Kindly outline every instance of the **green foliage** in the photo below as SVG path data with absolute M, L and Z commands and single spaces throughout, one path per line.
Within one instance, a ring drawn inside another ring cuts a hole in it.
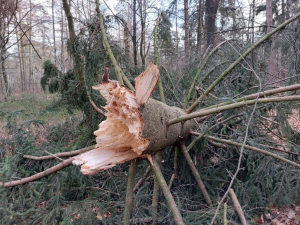
M 104 213 L 110 212 L 113 218 L 107 219 L 113 223 L 122 221 L 117 209 L 124 204 L 120 200 L 120 196 L 117 192 L 124 192 L 126 188 L 126 177 L 123 171 L 127 171 L 127 165 L 123 165 L 124 168 L 118 167 L 113 170 L 93 176 L 83 176 L 79 171 L 79 167 L 71 167 L 32 183 L 12 188 L 0 188 L 1 200 L 0 216 L 6 224 L 55 224 L 59 223 L 72 224 L 98 224 L 101 222 L 96 217 L 99 212 L 105 221 Z M 7 139 L 1 140 L 0 145 L 0 171 L 2 180 L 9 180 L 21 177 L 27 177 L 59 163 L 59 160 L 49 160 L 38 162 L 21 158 L 23 154 L 38 155 L 46 155 L 41 149 L 53 153 L 71 150 L 76 140 L 82 134 L 77 129 L 79 121 L 74 119 L 63 122 L 49 128 L 45 124 L 38 120 L 29 121 L 15 127 L 15 132 Z M 45 126 L 41 131 L 35 126 L 41 124 Z M 11 118 L 18 114 L 12 112 Z M 99 202 L 100 199 L 104 200 Z
M 97 26 L 97 21 L 95 17 L 82 29 L 75 42 L 67 45 L 75 63 L 83 56 L 85 65 L 75 64 L 73 70 L 63 73 L 49 61 L 44 62 L 45 73 L 41 81 L 44 90 L 47 84 L 50 92 L 59 92 L 60 98 L 51 105 L 33 98 L 17 103 L 22 106 L 11 110 L 8 105 L 1 104 L 0 119 L 6 118 L 6 127 L 10 132 L 10 136 L 0 139 L 0 174 L 3 182 L 33 175 L 59 163 L 57 159 L 37 162 L 22 158 L 23 154 L 38 155 L 46 155 L 43 150 L 53 153 L 78 149 L 94 143 L 93 133 L 103 118 L 92 107 L 88 99 L 85 83 L 94 102 L 100 107 L 106 103 L 99 93 L 92 90 L 92 86 L 99 83 L 105 66 L 111 66 L 105 53 Z M 12 188 L 0 188 L 1 201 L 0 216 L 7 224 L 122 224 L 128 165 L 125 163 L 110 170 L 101 172 L 93 176 L 83 176 L 77 167 L 71 166 L 38 181 Z M 279 206 L 297 202 L 300 185 L 298 170 L 270 157 L 245 149 L 241 163 L 241 168 L 233 187 L 248 219 L 275 204 Z M 249 126 L 246 144 L 273 152 L 275 148 L 281 149 L 288 148 L 292 152 L 299 153 L 299 133 L 292 129 L 287 119 L 293 109 L 299 110 L 297 104 L 287 103 L 258 105 Z M 189 152 L 210 196 L 216 204 L 224 194 L 236 170 L 240 152 L 240 148 L 224 145 L 202 138 Z M 258 83 L 262 83 L 263 91 L 273 85 L 267 82 L 268 59 L 267 46 L 271 46 L 267 42 L 259 47 L 233 70 L 199 105 L 198 109 L 227 101 L 235 102 L 237 98 L 260 91 Z M 172 61 L 173 47 L 171 32 L 171 23 L 164 13 L 159 26 L 160 51 L 165 54 L 160 67 L 160 72 L 168 104 L 182 107 L 188 90 L 195 76 L 203 64 L 205 55 L 198 56 L 184 70 L 177 65 L 177 60 Z M 215 206 L 208 208 L 182 153 L 178 155 L 178 177 L 174 180 L 171 190 L 177 204 L 182 213 L 186 224 L 208 224 L 215 211 Z M 253 106 L 228 111 L 205 118 L 198 124 L 199 132 L 243 143 L 246 133 L 246 126 L 253 110 Z M 241 38 L 222 45 L 207 62 L 196 84 L 200 88 L 193 93 L 193 101 L 243 52 L 251 46 Z M 295 75 L 299 73 L 299 41 L 297 37 L 297 25 L 292 30 L 284 29 L 273 42 L 276 51 L 283 50 L 278 55 L 289 58 L 280 62 L 288 64 L 289 84 L 300 83 Z M 132 218 L 139 219 L 151 217 L 151 208 L 153 184 L 154 177 L 151 173 L 135 193 Z M 143 71 L 142 67 L 132 68 L 121 47 L 115 42 L 110 41 L 114 54 L 131 81 Z M 165 151 L 162 171 L 168 183 L 174 171 L 174 150 L 170 147 Z M 161 193 L 159 197 L 159 224 L 175 224 Z M 239 219 L 232 207 L 232 202 L 228 196 L 228 218 L 239 225 Z M 148 165 L 147 161 L 140 161 L 136 180 L 140 179 Z M 106 18 L 106 28 L 115 22 L 125 23 L 120 16 Z M 276 153 L 299 163 L 299 157 L 291 154 L 279 151 Z M 290 142 L 284 144 L 273 139 L 272 131 Z M 39 115 L 27 108 L 30 102 L 37 108 L 41 107 Z M 85 81 L 79 79 L 79 70 L 84 70 Z M 287 39 L 283 48 L 279 48 L 282 36 Z M 223 224 L 221 213 L 217 218 L 217 224 Z M 110 69 L 110 78 L 115 79 L 114 71 Z M 225 123 L 221 122 L 234 115 L 238 115 Z M 158 99 L 158 92 L 154 91 L 153 97 Z M 48 118 L 52 120 L 51 125 L 47 124 Z M 53 124 L 54 119 L 62 122 Z M 176 1 L 171 3 L 174 10 Z M 66 111 L 75 113 L 70 116 Z M 79 117 L 78 109 L 83 115 Z M 255 75 L 261 76 L 260 81 Z M 191 143 L 192 138 L 185 143 Z M 68 118 L 62 121 L 63 116 Z
M 158 38 L 159 44 L 161 49 L 165 51 L 171 51 L 172 53 L 173 47 L 173 43 L 172 39 L 171 30 L 172 25 L 169 19 L 166 14 L 167 13 L 162 12 L 161 17 L 161 18 L 158 29 Z
M 59 88 L 59 81 L 62 75 L 62 73 L 50 60 L 46 60 L 48 61 L 45 61 L 43 66 L 44 70 L 44 73 L 42 78 L 41 79 L 41 85 L 44 91 L 46 91 L 46 85 L 50 86 L 49 87 L 49 92 L 52 93 L 58 92 Z

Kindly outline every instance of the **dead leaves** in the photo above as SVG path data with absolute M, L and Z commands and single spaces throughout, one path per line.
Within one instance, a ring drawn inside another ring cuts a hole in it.
M 275 206 L 272 209 L 270 213 L 262 214 L 259 219 L 255 220 L 256 223 L 261 224 L 280 225 L 300 225 L 300 206 L 297 206 L 293 204 L 288 208 L 285 208 L 282 210 L 277 209 Z

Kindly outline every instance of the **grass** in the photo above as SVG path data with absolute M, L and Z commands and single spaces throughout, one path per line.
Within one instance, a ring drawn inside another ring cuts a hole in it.
M 0 102 L 0 132 L 5 132 L 2 127 L 6 124 L 8 115 L 9 115 L 15 112 L 20 111 L 16 118 L 18 125 L 26 121 L 34 119 L 38 120 L 42 120 L 46 123 L 50 125 L 54 125 L 63 121 L 71 116 L 69 111 L 66 106 L 59 104 L 54 104 L 59 102 L 59 95 L 55 94 L 34 93 L 27 94 L 23 94 L 18 96 L 10 97 L 7 102 Z M 74 110 L 72 113 L 79 116 L 80 114 L 79 110 Z

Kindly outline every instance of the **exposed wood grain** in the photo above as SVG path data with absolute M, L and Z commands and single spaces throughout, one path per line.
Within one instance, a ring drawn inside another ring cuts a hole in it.
M 157 66 L 150 62 L 146 70 L 138 76 L 135 80 L 136 96 L 136 100 L 139 105 L 144 105 L 148 100 L 151 96 L 156 87 L 157 84 L 160 76 L 159 70 Z

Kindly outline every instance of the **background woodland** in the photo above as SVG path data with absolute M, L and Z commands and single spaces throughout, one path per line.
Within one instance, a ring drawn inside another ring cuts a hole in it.
M 100 108 L 105 105 L 105 100 L 91 87 L 100 83 L 105 67 L 110 67 L 110 79 L 118 80 L 118 73 L 107 50 L 108 43 L 116 60 L 127 79 L 125 86 L 129 87 L 151 61 L 159 66 L 163 91 L 155 90 L 153 97 L 174 106 L 189 110 L 212 109 L 228 105 L 226 109 L 197 117 L 198 129 L 186 142 L 190 159 L 212 202 L 207 201 L 183 150 L 173 146 L 168 147 L 161 155 L 161 169 L 185 224 L 241 224 L 241 218 L 236 212 L 231 198 L 224 194 L 232 187 L 243 209 L 244 215 L 250 224 L 271 222 L 275 217 L 271 212 L 274 207 L 281 209 L 299 204 L 300 182 L 299 164 L 300 159 L 299 110 L 300 43 L 300 2 L 293 0 L 248 0 L 199 0 L 195 1 L 121 0 L 110 1 L 68 0 L 59 1 L 17 0 L 0 0 L 0 169 L 1 183 L 16 180 L 33 175 L 59 163 L 61 159 L 35 161 L 22 156 L 29 155 L 41 156 L 74 150 L 93 145 L 95 141 L 93 133 L 105 117 L 94 108 L 92 102 Z M 120 224 L 124 222 L 124 213 L 129 164 L 125 163 L 92 176 L 83 176 L 79 167 L 71 166 L 34 182 L 8 188 L 0 187 L 0 216 L 2 224 Z M 162 194 L 155 184 L 155 178 L 145 160 L 139 162 L 136 176 L 130 224 L 174 224 L 174 219 Z M 269 90 L 277 90 L 260 98 L 243 98 L 255 93 L 261 93 Z M 107 40 L 106 44 L 99 21 L 103 16 Z M 272 94 L 280 100 L 260 100 Z M 286 218 L 295 223 L 300 219 L 294 216 Z M 277 29 L 282 24 L 290 20 L 287 24 Z M 241 101 L 244 107 L 236 106 Z

